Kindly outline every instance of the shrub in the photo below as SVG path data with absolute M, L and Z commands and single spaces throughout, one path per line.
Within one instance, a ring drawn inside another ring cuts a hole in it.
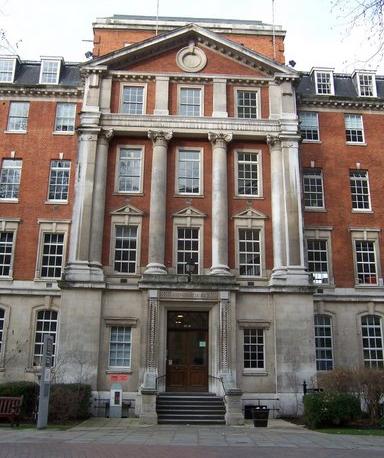
M 56 422 L 64 422 L 69 420 L 84 419 L 88 418 L 91 415 L 89 411 L 91 398 L 91 386 L 83 384 L 55 384 L 51 386 L 49 409 L 49 420 Z
M 7 396 L 12 397 L 23 396 L 23 401 L 21 411 L 21 418 L 29 420 L 34 418 L 34 414 L 37 410 L 37 406 L 38 392 L 39 389 L 37 384 L 33 382 L 26 382 L 20 381 L 18 382 L 9 382 L 0 384 L 0 396 Z
M 360 405 L 360 401 L 356 396 L 349 394 L 330 392 L 321 392 L 323 393 L 308 394 L 304 396 L 304 420 L 306 425 L 311 428 L 316 428 L 328 426 L 345 424 L 361 415 Z

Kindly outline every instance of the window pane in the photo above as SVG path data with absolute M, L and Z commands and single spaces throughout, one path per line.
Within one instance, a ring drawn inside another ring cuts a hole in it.
M 363 341 L 363 352 L 364 362 L 366 367 L 382 368 L 384 364 L 383 353 L 382 325 L 382 321 L 380 317 L 376 315 L 366 315 L 361 318 L 361 322 Z
M 124 226 L 120 225 L 115 227 L 115 239 L 114 262 L 114 269 L 116 272 L 132 274 L 136 272 L 137 268 L 136 264 L 137 254 L 137 242 L 138 226 Z
M 371 285 L 369 284 L 377 285 L 377 273 L 376 262 L 375 245 L 374 241 L 360 240 L 355 240 L 356 271 L 357 275 L 357 282 L 361 284 Z
M 316 72 L 317 93 L 320 94 L 332 94 L 332 79 L 333 77 L 331 73 L 327 72 Z
M 178 158 L 178 193 L 195 194 L 200 194 L 200 151 L 180 150 Z
M 44 233 L 43 236 L 42 259 L 41 266 L 41 278 L 61 278 L 63 259 L 64 237 L 64 233 Z
M 308 169 L 303 171 L 303 186 L 304 204 L 306 208 L 324 208 L 323 185 L 323 179 L 321 170 L 312 169 Z
M 198 270 L 199 264 L 199 228 L 182 228 L 178 227 L 177 230 L 177 274 L 186 274 L 186 263 L 190 261 L 194 262 Z
M 55 131 L 60 132 L 73 132 L 75 127 L 76 104 L 72 103 L 58 103 L 56 109 Z
M 11 102 L 10 105 L 9 113 L 7 131 L 26 131 L 27 129 L 29 110 L 29 102 Z
M 140 86 L 124 86 L 123 91 L 123 100 L 122 109 L 123 113 L 135 115 L 139 115 L 143 114 L 144 110 L 144 87 Z
M 42 60 L 41 64 L 42 68 L 41 73 L 40 83 L 45 84 L 57 84 L 58 80 L 58 75 L 60 67 L 60 63 L 59 61 L 49 60 Z
M 313 112 L 300 112 L 299 115 L 300 126 L 300 130 L 302 135 L 305 140 L 318 141 L 319 139 L 319 131 L 318 118 L 318 114 Z
M 315 333 L 316 360 L 317 370 L 333 370 L 333 354 L 332 335 L 332 331 L 331 318 L 326 315 L 315 315 L 314 319 Z
M 258 116 L 257 95 L 257 91 L 249 91 L 237 90 L 237 116 L 240 118 L 257 118 Z
M 259 155 L 256 153 L 242 153 L 238 152 L 237 157 L 238 176 L 237 178 L 238 194 L 240 195 L 259 196 L 259 174 L 258 165 Z
M 19 191 L 21 175 L 22 161 L 13 159 L 3 159 L 2 166 L 0 174 L 0 199 L 18 199 L 19 195 Z
M 70 174 L 70 161 L 64 160 L 55 160 L 51 162 L 48 197 L 49 200 L 64 201 L 68 199 L 69 180 Z
M 362 116 L 353 114 L 345 114 L 346 141 L 348 142 L 363 143 L 364 141 L 363 129 Z
M 245 369 L 265 369 L 264 352 L 264 333 L 263 329 L 244 329 L 243 356 Z
M 58 315 L 57 311 L 50 310 L 38 311 L 36 322 L 36 327 L 34 349 L 34 360 L 33 364 L 37 366 L 41 365 L 41 361 L 43 354 L 43 349 L 44 335 L 47 334 L 53 336 L 53 348 L 52 365 L 56 364 L 55 363 L 56 353 L 56 347 L 57 325 Z
M 118 191 L 121 192 L 133 193 L 140 192 L 141 186 L 142 154 L 142 149 L 134 149 L 120 148 L 119 164 L 118 187 Z
M 328 257 L 327 240 L 323 239 L 308 239 L 307 242 L 308 271 L 312 273 L 314 283 L 318 283 L 320 284 L 329 282 L 328 267 Z
M 13 82 L 13 72 L 15 61 L 16 60 L 12 59 L 0 58 L 0 82 Z
M 197 88 L 180 88 L 179 114 L 183 116 L 201 116 L 201 89 Z
M 111 327 L 110 334 L 109 367 L 131 367 L 131 327 Z
M 368 172 L 363 170 L 350 170 L 350 183 L 352 203 L 352 208 L 359 210 L 368 210 L 371 208 L 369 190 Z
M 243 276 L 261 276 L 261 262 L 260 239 L 260 230 L 256 229 L 239 229 L 239 250 L 238 248 L 239 256 L 239 274 Z

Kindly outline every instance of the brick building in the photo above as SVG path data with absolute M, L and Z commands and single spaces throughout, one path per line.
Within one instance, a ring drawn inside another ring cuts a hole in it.
M 384 97 L 384 78 L 360 69 L 348 76 L 323 67 L 304 73 L 284 65 L 284 30 L 258 21 L 169 18 L 115 16 L 95 21 L 93 59 L 83 64 L 67 63 L 60 57 L 42 57 L 40 62 L 23 62 L 16 56 L 0 56 L 0 129 L 1 143 L 0 212 L 0 381 L 17 379 L 34 380 L 39 369 L 43 335 L 50 332 L 55 337 L 55 380 L 91 383 L 96 404 L 108 398 L 112 381 L 119 378 L 124 395 L 144 422 L 156 422 L 156 395 L 165 392 L 211 392 L 224 397 L 226 422 L 233 425 L 242 421 L 242 406 L 260 400 L 283 413 L 295 413 L 303 381 L 315 381 L 317 371 L 356 365 L 383 366 L 383 289 L 380 252 L 383 208 L 380 203 L 380 127 Z

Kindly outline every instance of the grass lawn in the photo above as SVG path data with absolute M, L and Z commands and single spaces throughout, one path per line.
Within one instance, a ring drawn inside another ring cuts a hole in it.
M 316 431 L 318 432 L 330 434 L 338 434 L 353 435 L 376 436 L 384 436 L 384 429 L 363 429 L 355 428 L 349 427 L 351 428 L 331 428 L 317 429 Z

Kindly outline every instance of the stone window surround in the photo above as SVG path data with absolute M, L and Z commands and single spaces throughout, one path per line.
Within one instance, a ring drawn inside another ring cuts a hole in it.
M 261 119 L 261 88 L 256 87 L 242 86 L 234 86 L 233 91 L 234 89 L 234 117 L 238 118 L 238 106 L 237 101 L 238 100 L 237 95 L 238 91 L 252 92 L 256 92 L 257 110 L 257 118 L 239 118 L 240 119 Z
M 235 264 L 236 274 L 239 278 L 244 279 L 261 280 L 266 281 L 267 277 L 265 255 L 265 216 L 258 216 L 254 213 L 249 215 L 242 216 L 236 215 L 233 217 L 234 221 L 235 241 Z M 260 276 L 246 276 L 240 275 L 240 271 L 239 267 L 240 263 L 239 256 L 239 229 L 254 229 L 259 230 L 260 234 Z
M 375 303 L 369 302 L 365 310 L 356 314 L 356 326 L 358 339 L 359 343 L 359 347 L 361 358 L 361 362 L 364 367 L 364 349 L 363 345 L 362 324 L 361 319 L 365 316 L 370 315 L 374 315 L 379 317 L 381 322 L 381 333 L 383 349 L 384 352 L 384 333 L 383 335 L 384 327 L 384 313 L 380 311 L 375 309 Z
M 16 66 L 16 65 L 19 60 L 17 56 L 0 56 L 0 60 L 6 61 L 5 60 L 9 61 L 13 61 L 12 64 L 12 72 L 11 81 L 2 81 L 0 80 L 1 83 L 14 83 L 15 78 Z
M 105 268 L 106 272 L 108 276 L 121 277 L 138 277 L 141 273 L 141 245 L 142 223 L 143 215 L 117 214 L 112 214 L 111 219 L 110 249 L 109 260 L 110 258 L 109 266 Z M 135 273 L 128 273 L 118 272 L 114 270 L 115 243 L 116 241 L 116 226 L 137 226 L 136 256 L 136 269 Z
M 0 221 L 0 232 L 13 232 L 13 238 L 12 257 L 9 276 L 5 277 L 0 277 L 0 281 L 3 280 L 8 280 L 8 281 L 13 279 L 13 273 L 14 257 L 16 248 L 18 227 L 21 221 L 20 218 L 2 218 Z
M 243 148 L 238 148 L 234 150 L 234 171 L 235 193 L 235 197 L 242 199 L 263 199 L 263 177 L 262 170 L 263 172 L 262 161 L 262 150 L 254 149 Z M 238 153 L 247 153 L 257 155 L 257 167 L 258 189 L 258 195 L 247 195 L 238 193 Z
M 143 89 L 143 109 L 141 115 L 143 115 L 147 114 L 147 89 L 148 85 L 147 82 L 132 82 L 129 81 L 121 83 L 120 88 L 120 96 L 119 101 L 120 99 L 119 108 L 119 113 L 129 116 L 140 116 L 139 114 L 135 115 L 135 114 L 124 113 L 123 110 L 123 98 L 124 88 L 127 87 L 142 87 Z
M 5 369 L 5 358 L 7 339 L 7 335 L 9 326 L 10 312 L 10 306 L 5 304 L 2 302 L 0 302 L 0 307 L 4 312 L 4 319 L 2 333 L 2 339 L 0 353 L 0 372 L 3 372 Z
M 313 239 L 318 240 L 322 239 L 327 241 L 328 280 L 328 283 L 318 284 L 318 287 L 334 287 L 334 280 L 332 262 L 332 233 L 333 227 L 324 227 L 320 226 L 316 227 L 315 226 L 311 227 L 304 227 L 304 234 L 305 248 L 304 253 L 306 266 L 307 264 L 307 239 Z
M 179 197 L 186 197 L 190 196 L 195 197 L 204 197 L 204 147 L 192 147 L 188 146 L 186 147 L 178 146 L 176 149 L 175 162 L 176 160 L 175 167 L 175 195 Z M 200 153 L 199 158 L 199 193 L 187 193 L 179 192 L 178 188 L 179 168 L 179 159 L 180 151 L 197 151 Z
M 173 217 L 173 256 L 172 269 L 175 274 L 177 270 L 177 228 L 199 228 L 199 262 L 197 274 L 202 275 L 204 271 L 204 215 L 190 214 L 192 215 L 182 214 L 174 214 Z
M 42 57 L 44 58 L 41 58 L 40 72 L 39 77 L 39 84 L 44 84 L 57 85 L 59 82 L 60 75 L 62 62 L 62 59 L 58 58 Z M 56 76 L 56 80 L 57 81 L 48 83 L 49 82 L 43 82 L 42 80 L 43 74 L 43 70 L 44 62 L 54 62 L 58 63 Z
M 64 235 L 63 257 L 62 264 L 62 271 L 65 265 L 66 261 L 67 246 L 69 234 L 71 221 L 69 220 L 60 220 L 56 221 L 43 219 L 38 219 L 39 228 L 38 245 L 37 249 L 36 266 L 34 282 L 35 281 L 52 282 L 59 281 L 59 278 L 42 278 L 40 275 L 42 262 L 43 248 L 44 233 L 63 233 Z
M 145 146 L 146 145 L 127 145 L 119 144 L 116 148 L 115 174 L 114 187 L 114 193 L 121 195 L 143 195 L 144 175 Z M 123 191 L 119 191 L 118 185 L 119 180 L 120 158 L 120 153 L 121 149 L 130 149 L 141 150 L 141 163 L 140 178 L 140 182 L 139 191 L 131 191 L 127 192 Z
M 177 84 L 177 115 L 180 116 L 186 117 L 185 115 L 181 115 L 180 113 L 181 89 L 200 89 L 200 117 L 204 117 L 204 102 L 205 98 L 204 91 L 204 85 L 200 84 L 190 84 L 185 83 L 181 84 Z M 194 116 L 195 119 L 198 116 Z
M 268 375 L 267 369 L 266 350 L 266 331 L 270 330 L 271 322 L 267 320 L 257 319 L 238 319 L 237 321 L 238 327 L 240 331 L 241 345 L 241 362 L 242 372 L 243 376 L 252 375 L 256 376 L 259 375 Z M 244 329 L 263 329 L 263 340 L 264 362 L 264 368 L 244 368 Z
M 353 257 L 354 274 L 355 284 L 355 288 L 369 288 L 383 286 L 379 283 L 382 277 L 380 258 L 379 240 L 379 235 L 382 229 L 374 228 L 361 228 L 351 227 L 349 230 L 351 234 L 352 249 Z M 373 241 L 374 243 L 375 257 L 376 269 L 376 273 L 378 280 L 378 284 L 362 284 L 358 283 L 355 242 L 356 240 Z

